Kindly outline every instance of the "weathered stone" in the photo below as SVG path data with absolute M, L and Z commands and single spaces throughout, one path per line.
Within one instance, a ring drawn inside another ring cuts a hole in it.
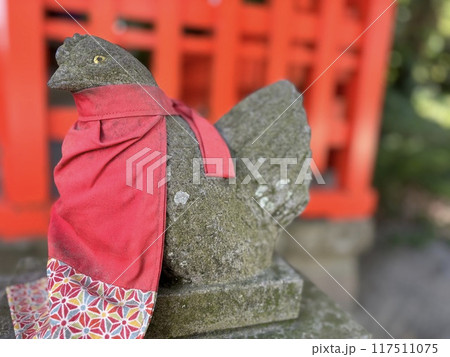
M 217 126 L 230 146 L 233 156 L 239 158 L 249 158 L 254 164 L 259 157 L 268 158 L 259 171 L 268 183 L 262 186 L 253 177 L 248 184 L 241 184 L 249 173 L 241 159 L 237 161 L 237 184 L 230 184 L 228 180 L 205 177 L 202 172 L 199 186 L 192 183 L 192 160 L 201 156 L 198 146 L 189 136 L 190 129 L 185 121 L 180 118 L 167 118 L 168 143 L 170 180 L 168 184 L 167 221 L 168 230 L 166 234 L 163 273 L 167 276 L 184 279 L 193 283 L 210 283 L 232 281 L 257 274 L 270 266 L 275 243 L 281 229 L 267 211 L 282 225 L 288 224 L 301 212 L 308 202 L 308 183 L 295 184 L 304 160 L 309 154 L 309 130 L 301 105 L 291 107 L 279 121 L 252 146 L 252 142 L 299 94 L 290 82 L 282 81 L 254 93 L 236 106 L 218 122 Z M 288 171 L 289 184 L 279 186 L 280 170 L 278 165 L 270 165 L 269 159 L 279 157 L 298 158 L 298 165 L 291 165 Z M 175 197 L 180 191 L 190 194 L 185 205 L 176 202 Z
M 355 322 L 349 314 L 344 311 L 309 281 L 305 280 L 303 290 L 300 315 L 297 319 L 229 330 L 219 331 L 193 336 L 191 338 L 245 339 L 249 338 L 268 339 L 292 338 L 299 339 L 330 339 L 371 338 L 371 336 L 362 326 Z
M 337 221 L 329 220 L 308 220 L 296 219 L 287 228 L 288 232 L 309 252 L 313 255 L 317 254 L 323 256 L 343 256 L 356 255 L 365 251 L 372 245 L 374 238 L 374 222 L 370 219 L 364 219 L 342 220 Z M 296 254 L 298 250 L 303 251 L 294 240 L 284 232 L 277 244 L 277 249 L 288 254 Z
M 245 280 L 222 284 L 199 286 L 188 284 L 180 284 L 160 287 L 155 312 L 146 338 L 164 338 L 181 337 L 200 333 L 259 324 L 275 321 L 294 319 L 299 315 L 301 294 L 303 283 L 302 278 L 279 257 L 271 267 L 259 275 Z
M 358 262 L 359 255 L 370 247 L 374 238 L 374 224 L 372 220 L 368 219 L 345 221 L 315 220 L 307 220 L 297 219 L 286 229 L 293 236 L 283 233 L 277 244 L 277 251 L 296 269 L 301 272 L 342 306 L 349 310 L 354 307 L 355 303 L 353 299 L 337 284 L 326 273 L 302 248 L 306 249 L 354 298 L 358 296 L 359 285 Z M 292 237 L 297 241 L 297 244 Z
M 0 243 L 0 338 L 14 338 L 15 336 L 5 289 L 9 285 L 28 282 L 38 279 L 45 275 L 47 256 L 47 246 L 46 241 L 35 241 L 37 242 Z
M 357 306 L 354 300 L 350 297 L 348 293 L 357 299 L 359 295 L 359 281 L 358 256 L 315 256 L 322 266 L 320 266 L 309 257 L 302 256 L 302 260 L 298 258 L 295 269 L 302 272 L 304 276 L 313 281 L 315 285 L 329 296 L 343 308 L 347 311 L 350 311 Z M 339 285 L 321 268 L 323 267 L 326 269 L 340 285 Z
M 0 242 L 0 276 L 10 275 L 15 274 L 19 275 L 33 271 L 37 271 L 41 268 L 45 275 L 45 269 L 47 257 L 47 241 L 42 238 L 38 238 L 32 241 L 6 242 Z
M 12 320 L 11 318 L 10 311 L 7 299 L 6 292 L 3 286 L 7 285 L 2 281 L 0 284 L 2 285 L 2 289 L 0 292 L 0 339 L 14 339 L 15 337 Z
M 134 83 L 138 83 L 150 85 L 156 85 L 155 80 L 147 68 L 128 52 L 122 48 L 98 37 L 94 36 L 75 34 L 73 37 L 65 39 L 64 44 L 58 48 L 55 57 L 59 67 L 48 83 L 49 88 L 60 89 L 75 92 L 88 88 L 93 87 L 111 84 Z M 99 61 L 95 56 L 102 56 L 105 60 Z
M 271 215 L 282 225 L 287 225 L 303 210 L 309 199 L 308 190 L 309 182 L 296 183 L 306 158 L 310 156 L 309 142 L 310 131 L 302 105 L 300 95 L 292 84 L 286 81 L 281 81 L 256 92 L 241 102 L 220 120 L 217 125 L 237 161 L 235 185 L 225 179 L 208 177 L 200 169 L 200 185 L 193 182 L 193 160 L 201 158 L 199 147 L 189 126 L 182 118 L 175 116 L 166 117 L 168 153 L 167 171 L 169 179 L 167 187 L 167 210 L 163 273 L 166 279 L 180 280 L 197 284 L 207 284 L 239 280 L 260 273 L 271 265 L 274 247 L 280 228 Z M 50 87 L 75 91 L 101 85 L 139 82 L 143 85 L 156 86 L 152 75 L 133 56 L 117 46 L 99 38 L 76 35 L 59 48 L 56 57 L 60 67 L 49 82 Z M 248 158 L 254 165 L 259 158 L 267 159 L 259 170 L 265 182 L 250 176 L 248 184 L 242 184 L 249 173 L 241 158 Z M 270 159 L 289 158 L 297 160 L 297 164 L 288 166 L 287 178 L 281 177 L 279 164 L 270 164 Z M 94 63 L 97 55 L 105 57 L 100 63 Z

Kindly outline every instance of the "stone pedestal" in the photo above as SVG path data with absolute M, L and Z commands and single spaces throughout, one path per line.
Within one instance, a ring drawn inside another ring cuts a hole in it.
M 372 245 L 374 237 L 374 225 L 372 220 L 335 221 L 323 220 L 306 220 L 296 219 L 288 228 L 289 232 L 301 245 L 305 249 L 324 266 L 330 274 L 355 297 L 357 297 L 359 288 L 358 261 L 360 255 Z M 283 234 L 277 243 L 277 251 L 297 270 L 303 274 L 342 306 L 349 310 L 353 307 L 354 302 L 329 276 L 289 235 Z
M 301 303 L 301 311 L 299 316 L 295 319 L 230 330 L 218 331 L 192 336 L 189 338 L 242 338 L 305 339 L 318 339 L 371 338 L 371 335 L 360 325 L 354 321 L 350 314 L 344 311 L 321 291 L 308 280 L 305 279 Z
M 160 288 L 154 314 L 147 337 L 152 338 L 164 338 L 181 337 L 221 330 L 286 320 L 295 319 L 299 316 L 303 281 L 299 274 L 280 258 L 276 258 L 270 268 L 253 278 L 224 284 L 206 285 L 179 284 Z

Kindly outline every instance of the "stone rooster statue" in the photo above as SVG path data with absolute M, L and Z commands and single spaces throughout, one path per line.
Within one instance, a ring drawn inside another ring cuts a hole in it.
M 41 303 L 42 313 L 32 329 L 15 320 L 19 337 L 64 338 L 89 336 L 133 338 L 143 337 L 153 312 L 162 264 L 163 281 L 177 281 L 194 285 L 221 283 L 254 276 L 271 265 L 274 246 L 282 226 L 286 226 L 303 211 L 308 201 L 308 181 L 299 180 L 305 160 L 310 157 L 310 131 L 303 108 L 298 101 L 290 106 L 300 95 L 289 81 L 281 81 L 256 92 L 239 103 L 213 126 L 181 103 L 166 97 L 147 68 L 123 48 L 97 37 L 76 34 L 57 49 L 56 58 L 59 67 L 48 83 L 50 88 L 70 91 L 74 96 L 80 117 L 63 142 L 63 157 L 55 172 L 55 180 L 62 198 L 53 207 L 49 233 L 49 249 L 48 282 L 33 286 L 38 290 L 49 291 L 49 306 Z M 138 155 L 146 150 L 159 154 L 168 154 L 158 163 L 160 179 L 155 181 L 155 190 L 165 186 L 154 196 L 126 186 L 125 165 L 131 154 Z M 209 151 L 236 159 L 230 175 L 209 175 L 206 163 L 194 178 L 193 165 Z M 20 310 L 17 296 L 24 292 L 23 287 L 10 287 L 8 293 L 12 311 Z M 87 323 L 84 319 L 83 308 L 98 316 L 98 324 Z M 280 169 L 282 157 L 290 159 L 286 174 Z M 271 125 L 283 111 L 282 117 Z M 20 311 L 15 316 L 20 320 Z
M 286 226 L 302 212 L 308 202 L 308 184 L 295 184 L 305 159 L 310 157 L 310 131 L 302 105 L 298 102 L 284 113 L 282 117 L 254 143 L 255 139 L 300 95 L 289 81 L 281 81 L 256 92 L 243 100 L 215 124 L 229 146 L 233 158 L 248 158 L 254 165 L 259 158 L 266 159 L 258 171 L 267 183 L 261 185 L 253 176 L 249 183 L 243 181 L 250 174 L 246 165 L 237 159 L 236 184 L 229 184 L 228 180 L 219 180 L 201 175 L 200 186 L 192 183 L 192 159 L 201 157 L 198 145 L 192 138 L 193 134 L 186 122 L 179 116 L 167 117 L 168 156 L 167 171 L 170 176 L 167 189 L 167 213 L 164 258 L 164 271 L 174 276 L 197 282 L 211 282 L 239 276 L 249 276 L 270 265 L 273 248 L 280 229 L 276 222 L 258 203 L 266 209 L 281 225 Z M 59 67 L 47 85 L 53 88 L 76 92 L 90 87 L 138 82 L 143 85 L 158 86 L 149 70 L 123 48 L 97 37 L 93 38 L 76 34 L 59 47 L 56 56 Z M 272 158 L 295 158 L 299 164 L 289 166 L 288 180 L 283 183 L 280 177 L 280 166 L 269 163 Z M 174 223 L 187 205 L 199 198 L 195 208 L 186 212 L 178 225 Z M 177 192 L 185 192 L 190 196 L 185 204 L 174 202 Z M 109 59 L 98 65 L 92 62 L 97 55 Z M 249 260 L 253 262 L 250 269 L 242 268 Z

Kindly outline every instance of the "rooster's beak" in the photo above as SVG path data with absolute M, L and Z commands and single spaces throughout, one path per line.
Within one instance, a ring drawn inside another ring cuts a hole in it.
M 69 66 L 62 64 L 51 77 L 47 84 L 49 88 L 53 89 L 57 89 L 73 91 L 74 89 L 74 85 L 79 82 L 77 78 L 81 75 L 76 73 L 74 69 L 69 68 Z

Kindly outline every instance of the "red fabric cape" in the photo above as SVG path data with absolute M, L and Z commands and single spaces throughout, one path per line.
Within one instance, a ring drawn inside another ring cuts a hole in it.
M 152 195 L 147 190 L 134 188 L 127 185 L 127 160 L 146 153 L 153 154 L 155 160 L 147 162 L 147 166 L 164 157 L 167 153 L 166 115 L 181 115 L 188 123 L 196 136 L 203 158 L 223 158 L 225 167 L 219 174 L 224 177 L 234 177 L 234 171 L 227 146 L 212 124 L 181 103 L 170 99 L 157 87 L 128 84 L 106 86 L 88 89 L 74 94 L 79 117 L 65 138 L 62 149 L 62 158 L 55 170 L 55 181 L 61 196 L 52 209 L 49 233 L 49 258 L 55 258 L 94 279 L 123 288 L 157 291 L 162 263 L 166 210 L 166 184 L 158 187 L 158 183 L 166 177 L 166 166 L 164 160 L 153 172 Z M 140 164 L 138 160 L 132 164 L 133 177 L 146 170 L 136 171 Z M 212 165 L 205 165 L 206 175 L 216 176 Z M 142 182 L 149 182 L 144 176 Z

